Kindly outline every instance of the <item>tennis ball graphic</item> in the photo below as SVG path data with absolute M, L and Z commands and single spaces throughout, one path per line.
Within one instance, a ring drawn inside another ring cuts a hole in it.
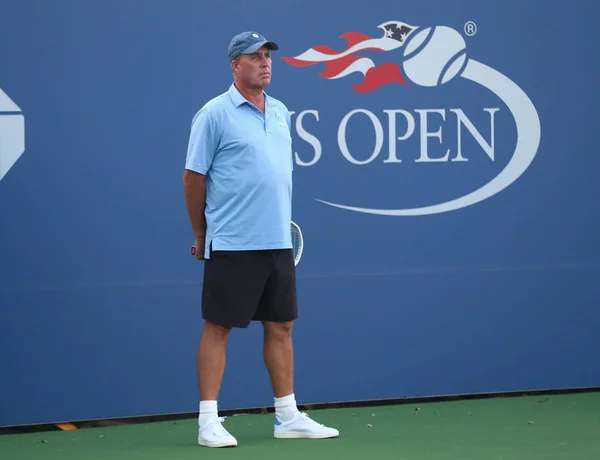
M 449 27 L 443 26 L 423 29 L 414 34 L 406 46 L 404 53 L 403 67 L 405 75 L 414 83 L 421 86 L 431 87 L 446 83 L 459 74 L 467 58 L 465 41 L 459 32 Z

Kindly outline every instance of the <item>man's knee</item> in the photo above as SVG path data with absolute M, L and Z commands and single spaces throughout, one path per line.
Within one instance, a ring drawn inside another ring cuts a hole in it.
M 275 322 L 263 321 L 265 331 L 265 335 L 270 338 L 277 339 L 286 339 L 291 337 L 292 333 L 293 325 L 294 321 L 282 322 Z
M 203 331 L 203 335 L 207 336 L 215 340 L 226 340 L 231 330 L 231 327 L 228 327 L 217 324 L 210 321 L 206 321 L 204 327 Z

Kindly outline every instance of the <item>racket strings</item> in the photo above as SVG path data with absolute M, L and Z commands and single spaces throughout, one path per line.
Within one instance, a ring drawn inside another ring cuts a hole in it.
M 296 265 L 299 261 L 302 253 L 303 245 L 303 238 L 301 233 L 299 229 L 296 225 L 292 224 L 291 229 L 291 238 L 295 263 Z

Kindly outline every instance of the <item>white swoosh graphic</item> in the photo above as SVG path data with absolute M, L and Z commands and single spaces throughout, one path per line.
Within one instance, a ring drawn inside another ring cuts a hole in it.
M 473 60 L 469 60 L 461 76 L 477 83 L 488 89 L 501 99 L 507 106 L 515 119 L 517 131 L 517 144 L 513 155 L 510 161 L 502 171 L 492 180 L 480 188 L 464 196 L 454 200 L 434 205 L 417 208 L 392 210 L 355 207 L 338 204 L 318 199 L 318 201 L 328 205 L 348 210 L 372 214 L 395 216 L 411 216 L 441 213 L 455 210 L 469 206 L 482 201 L 500 192 L 520 177 L 527 169 L 536 155 L 541 136 L 541 130 L 539 116 L 531 100 L 514 82 L 499 72 L 492 68 Z
M 0 91 L 0 182 L 7 174 L 24 152 L 25 148 L 24 143 L 24 116 L 20 113 L 21 109 L 10 98 L 1 88 Z
M 1 88 L 0 90 L 0 112 L 20 112 L 21 110 L 8 96 Z

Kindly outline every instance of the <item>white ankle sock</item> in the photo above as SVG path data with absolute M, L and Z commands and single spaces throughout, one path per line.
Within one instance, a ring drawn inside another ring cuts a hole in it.
M 208 421 L 217 417 L 218 415 L 218 406 L 216 400 L 206 400 L 200 402 L 199 409 L 199 416 L 198 421 L 200 428 Z
M 284 422 L 292 420 L 295 415 L 298 411 L 295 399 L 295 395 L 293 393 L 287 396 L 279 398 L 274 398 L 275 412 L 276 417 L 281 421 Z

